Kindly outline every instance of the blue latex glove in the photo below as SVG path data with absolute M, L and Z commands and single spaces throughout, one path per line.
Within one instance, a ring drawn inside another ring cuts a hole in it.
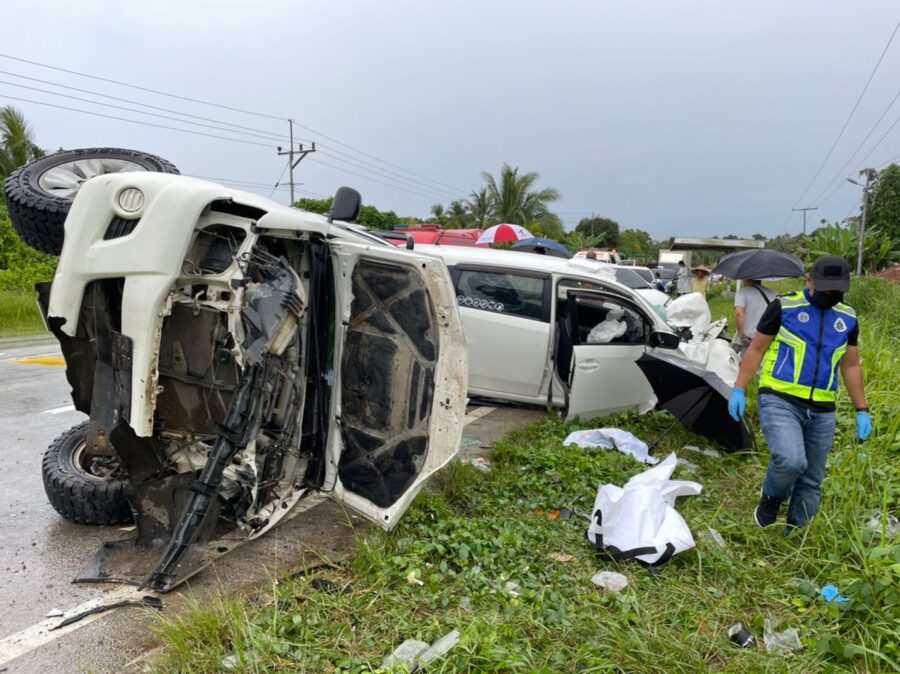
M 871 421 L 869 413 L 864 411 L 856 411 L 856 437 L 864 441 L 871 434 Z
M 730 416 L 736 421 L 740 421 L 740 419 L 743 415 L 745 410 L 745 396 L 744 389 L 739 387 L 734 387 L 730 398 L 728 402 L 728 411 Z

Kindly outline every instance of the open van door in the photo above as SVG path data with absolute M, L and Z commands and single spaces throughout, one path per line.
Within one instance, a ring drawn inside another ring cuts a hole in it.
M 562 333 L 556 343 L 566 345 L 565 353 L 558 352 L 558 372 L 565 373 L 568 396 L 567 421 L 579 415 L 584 420 L 642 406 L 652 398 L 652 389 L 636 364 L 637 359 L 644 353 L 653 324 L 644 309 L 617 293 L 591 290 L 571 289 L 566 291 L 566 300 L 558 305 L 557 328 Z M 562 360 L 568 358 L 568 368 Z
M 457 454 L 463 425 L 467 385 L 467 353 L 451 281 L 442 260 L 391 247 L 331 241 L 334 262 L 337 310 L 335 333 L 336 356 L 324 491 L 388 530 L 403 513 L 423 483 Z

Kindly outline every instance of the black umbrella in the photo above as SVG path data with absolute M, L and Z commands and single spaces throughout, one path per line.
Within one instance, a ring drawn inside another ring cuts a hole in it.
M 668 411 L 687 428 L 718 442 L 730 450 L 749 448 L 752 443 L 752 436 L 744 420 L 736 423 L 729 415 L 727 405 L 732 389 L 715 373 L 698 367 L 683 358 L 665 353 L 644 353 L 637 362 L 658 400 L 659 406 Z
M 721 258 L 711 272 L 735 279 L 754 279 L 795 277 L 804 275 L 804 269 L 802 261 L 795 256 L 779 251 L 767 249 L 751 249 L 732 253 Z

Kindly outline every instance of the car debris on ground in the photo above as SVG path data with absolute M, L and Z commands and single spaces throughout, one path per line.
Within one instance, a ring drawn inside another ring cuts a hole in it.
M 789 654 L 803 649 L 803 645 L 800 639 L 798 630 L 795 628 L 791 628 L 778 632 L 775 631 L 776 622 L 772 619 L 766 618 L 764 622 L 764 634 L 763 639 L 766 650 L 770 653 Z
M 597 586 L 606 589 L 615 594 L 617 594 L 623 589 L 628 586 L 628 578 L 622 574 L 617 572 L 604 571 L 594 574 L 591 578 L 591 582 Z
M 394 667 L 405 665 L 410 673 L 416 672 L 437 658 L 445 654 L 459 642 L 460 634 L 459 630 L 453 630 L 431 644 L 413 639 L 406 640 L 402 643 L 390 654 L 385 658 L 381 665 L 380 670 L 389 670 Z
M 747 648 L 751 646 L 755 643 L 755 637 L 739 622 L 730 626 L 727 631 L 730 640 L 741 648 Z

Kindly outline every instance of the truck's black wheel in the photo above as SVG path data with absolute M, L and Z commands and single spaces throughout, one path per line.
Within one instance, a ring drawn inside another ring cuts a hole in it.
M 42 252 L 58 255 L 62 250 L 65 220 L 75 196 L 85 181 L 98 175 L 130 171 L 146 171 L 177 174 L 178 170 L 173 164 L 159 157 L 139 151 L 111 148 L 91 148 L 63 151 L 37 159 L 22 166 L 10 174 L 4 185 L 9 216 L 15 230 L 26 244 Z
M 127 498 L 128 486 L 118 459 L 114 457 L 91 457 L 85 451 L 85 436 L 89 422 L 84 422 L 66 431 L 53 442 L 44 454 L 42 465 L 43 482 L 48 499 L 55 510 L 65 519 L 81 524 L 104 525 L 127 523 L 133 520 L 132 511 Z

